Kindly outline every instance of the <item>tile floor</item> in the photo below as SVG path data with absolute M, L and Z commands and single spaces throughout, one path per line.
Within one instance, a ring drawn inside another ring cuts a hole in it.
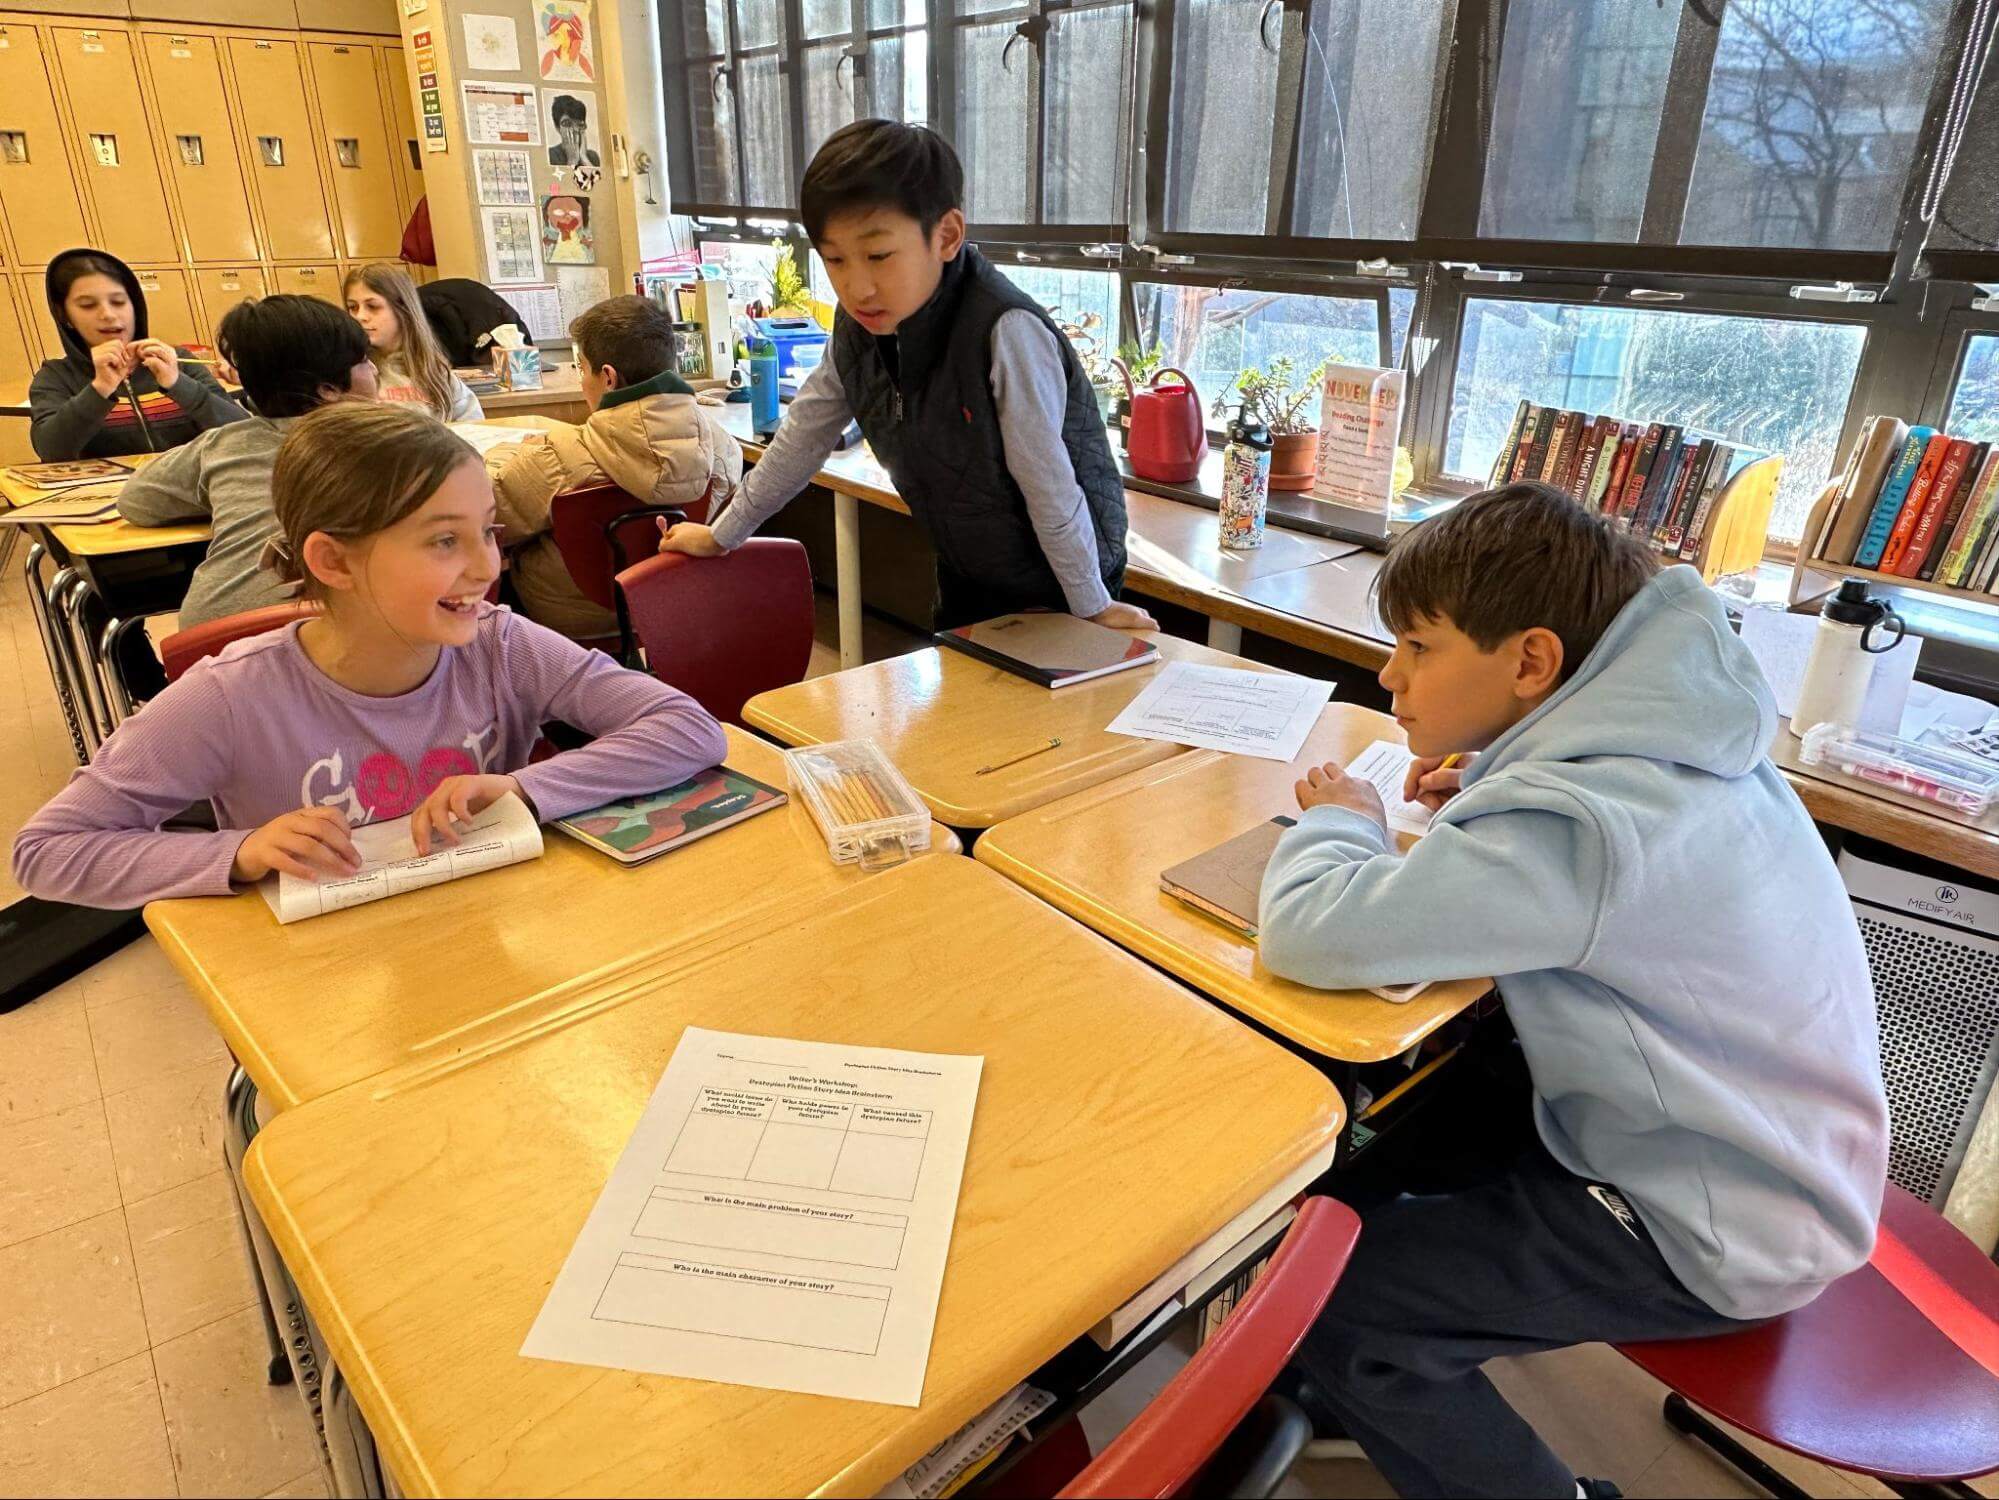
M 326 1493 L 304 1410 L 293 1390 L 264 1385 L 265 1346 L 221 1160 L 222 1091 L 228 1063 L 221 1041 L 149 938 L 22 1009 L 0 1016 L 0 1312 L 0 1493 L 27 1495 L 309 1496 Z M 1580 1472 L 1611 1477 L 1631 1495 L 1735 1496 L 1756 1493 L 1662 1424 L 1659 1387 L 1600 1345 L 1496 1365 L 1499 1383 Z M 0 838 L 5 839 L 67 777 L 72 761 L 16 566 L 0 582 L 0 767 Z M 1169 1345 L 1088 1415 L 1097 1433 L 1114 1430 L 1169 1378 L 1186 1353 Z M 1371 1466 L 1355 1461 L 1301 1464 L 1284 1494 L 1369 1497 L 1389 1493 Z M 1777 1461 L 1819 1496 L 1890 1492 L 1786 1457 Z M 869 656 L 909 649 L 916 638 L 870 619 Z M 823 643 L 814 653 L 814 674 L 837 667 L 836 653 Z M 820 640 L 833 640 L 830 601 L 822 601 Z M 19 893 L 0 869 L 0 904 Z

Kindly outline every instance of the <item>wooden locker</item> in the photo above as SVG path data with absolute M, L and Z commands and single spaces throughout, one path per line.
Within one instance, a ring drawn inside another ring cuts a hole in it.
M 16 394 L 25 395 L 27 385 L 42 359 L 40 350 L 32 344 L 15 302 L 15 282 L 27 282 L 27 277 L 0 277 L 0 390 L 10 398 Z M 0 423 L 9 426 L 17 424 L 25 430 L 28 423 L 17 418 L 0 418 Z M 36 276 L 32 282 L 39 295 L 40 279 Z
M 88 243 L 80 196 L 56 106 L 50 73 L 44 61 L 41 38 L 31 25 L 0 25 L 0 212 L 11 231 L 17 266 L 39 267 L 64 249 Z
M 192 273 L 205 326 L 213 339 L 225 314 L 238 303 L 267 295 L 263 271 L 252 263 L 241 267 L 219 268 L 198 268 Z
M 314 296 L 342 306 L 342 274 L 336 264 L 301 266 L 279 266 L 272 268 L 276 289 L 279 293 Z
M 151 126 L 141 94 L 130 34 L 122 30 L 52 28 L 49 34 L 65 88 L 76 133 L 75 147 L 103 247 L 129 262 L 181 260 L 182 248 L 170 218 Z
M 244 127 L 241 152 L 257 190 L 267 245 L 271 259 L 314 259 L 334 256 L 334 236 L 321 181 L 298 43 L 275 39 L 230 37 L 228 55 Z
M 185 270 L 134 269 L 134 273 L 147 304 L 149 335 L 174 344 L 196 344 L 206 342 L 205 331 L 196 315 Z
M 215 40 L 211 37 L 151 31 L 141 39 L 160 114 L 162 148 L 174 183 L 193 261 L 256 259 L 258 250 L 233 124 L 229 116 Z
M 399 250 L 403 219 L 398 206 L 396 177 L 391 161 L 374 49 L 362 43 L 308 43 L 308 53 L 323 135 L 319 145 L 331 186 L 340 233 L 338 254 L 360 260 L 394 259 Z
M 413 106 L 404 52 L 400 47 L 384 47 L 380 53 L 381 70 L 387 86 L 390 150 L 399 192 L 399 208 L 405 224 L 425 190 L 421 166 L 421 129 Z

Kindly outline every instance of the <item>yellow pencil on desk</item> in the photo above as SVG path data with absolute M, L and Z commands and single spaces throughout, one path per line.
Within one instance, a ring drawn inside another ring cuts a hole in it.
M 1061 737 L 1051 737 L 1046 743 L 1005 760 L 982 766 L 973 774 L 981 776 L 1019 763 L 1025 760 L 1059 747 L 1062 743 Z

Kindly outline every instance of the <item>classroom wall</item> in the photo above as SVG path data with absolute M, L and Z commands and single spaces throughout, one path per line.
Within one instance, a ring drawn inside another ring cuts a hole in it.
M 0 152 L 0 388 L 15 388 L 61 347 L 45 306 L 41 272 L 51 254 L 76 243 L 98 245 L 131 262 L 146 291 L 154 334 L 180 342 L 208 342 L 223 313 L 241 299 L 284 290 L 338 298 L 346 269 L 373 259 L 394 259 L 423 179 L 412 158 L 417 125 L 405 99 L 395 0 L 127 0 L 118 18 L 104 16 L 105 0 L 84 9 L 42 0 L 0 11 L 0 132 L 17 131 L 23 150 Z M 213 24 L 185 25 L 177 17 L 197 11 Z

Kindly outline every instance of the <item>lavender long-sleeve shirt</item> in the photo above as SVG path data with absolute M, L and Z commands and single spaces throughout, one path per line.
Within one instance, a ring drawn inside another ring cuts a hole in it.
M 669 785 L 723 760 L 728 746 L 720 726 L 693 699 L 500 607 L 486 607 L 471 645 L 445 649 L 432 675 L 415 690 L 389 699 L 363 696 L 335 683 L 314 666 L 298 642 L 298 625 L 240 642 L 194 667 L 126 723 L 17 836 L 12 854 L 16 880 L 36 896 L 92 906 L 136 907 L 154 899 L 231 893 L 230 868 L 247 833 L 287 811 L 323 804 L 337 806 L 354 825 L 408 816 L 445 777 L 480 773 L 512 774 L 544 821 Z M 548 720 L 559 720 L 596 737 L 590 745 L 529 766 L 529 753 Z M 201 800 L 213 800 L 219 832 L 160 831 L 161 823 Z

